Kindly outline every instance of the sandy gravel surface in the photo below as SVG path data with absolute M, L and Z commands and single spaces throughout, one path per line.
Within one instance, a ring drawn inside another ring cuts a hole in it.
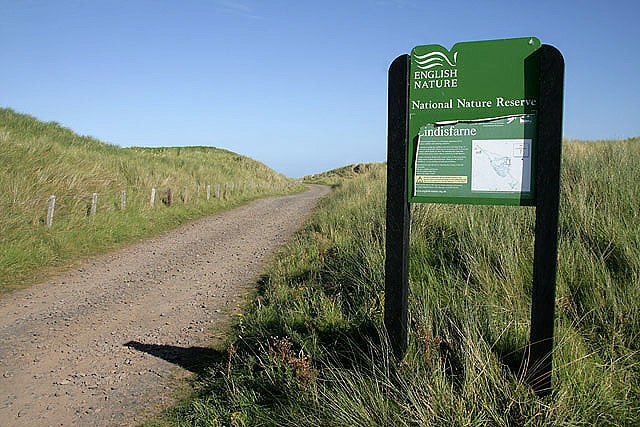
M 205 346 L 217 336 L 255 281 L 265 261 L 301 224 L 304 217 L 329 189 L 313 185 L 309 191 L 297 195 L 263 199 L 220 215 L 206 218 L 169 233 L 106 256 L 93 259 L 70 273 L 0 299 L 0 426 L 42 426 L 79 425 L 83 426 L 134 425 L 171 402 L 171 391 L 176 385 L 175 377 L 188 374 L 189 361 L 193 362 L 208 351 Z

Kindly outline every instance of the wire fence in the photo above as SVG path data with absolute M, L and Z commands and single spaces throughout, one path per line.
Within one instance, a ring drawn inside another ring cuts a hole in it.
M 0 204 L 1 209 L 6 213 L 10 210 L 22 212 L 26 216 L 32 215 L 32 222 L 43 223 L 45 227 L 52 228 L 57 215 L 94 217 L 105 212 L 150 209 L 170 208 L 177 205 L 184 206 L 199 203 L 225 202 L 235 198 L 254 196 L 286 190 L 296 186 L 297 182 L 281 182 L 277 183 L 269 182 L 239 181 L 221 183 L 191 186 L 178 186 L 159 188 L 155 187 L 144 189 L 132 188 L 108 190 L 97 192 L 79 192 L 69 190 L 62 194 L 54 194 L 47 196 L 25 198 L 15 197 Z

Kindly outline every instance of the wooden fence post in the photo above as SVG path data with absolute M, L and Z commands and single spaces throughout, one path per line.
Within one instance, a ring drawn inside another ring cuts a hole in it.
M 93 193 L 92 195 L 92 199 L 90 213 L 91 216 L 95 216 L 96 215 L 97 207 L 97 199 L 98 195 L 97 193 Z
M 121 207 L 120 205 L 121 210 L 125 210 L 126 206 L 126 191 L 122 191 L 121 194 Z
M 206 190 L 206 196 L 208 202 L 210 200 L 211 192 L 211 185 L 207 185 Z
M 50 229 L 52 225 L 54 212 L 56 196 L 52 195 L 49 197 L 47 214 L 46 221 L 46 227 Z
M 172 191 L 170 187 L 168 190 L 167 188 L 167 197 L 166 195 L 167 200 L 166 203 L 168 207 L 171 207 L 172 205 Z
M 154 188 L 151 189 L 150 205 L 153 209 L 155 203 L 156 189 Z

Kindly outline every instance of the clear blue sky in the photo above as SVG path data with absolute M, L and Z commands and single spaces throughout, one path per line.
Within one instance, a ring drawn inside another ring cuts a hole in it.
M 640 135 L 640 1 L 447 1 L 373 0 L 369 1 L 149 0 L 0 0 L 0 105 L 48 121 L 55 121 L 75 131 L 121 147 L 203 145 L 225 148 L 252 157 L 289 176 L 296 177 L 352 163 L 386 160 L 386 99 L 388 66 L 394 58 L 421 44 L 440 44 L 448 48 L 459 41 L 534 36 L 561 49 L 566 61 L 564 136 L 583 139 L 625 138 Z

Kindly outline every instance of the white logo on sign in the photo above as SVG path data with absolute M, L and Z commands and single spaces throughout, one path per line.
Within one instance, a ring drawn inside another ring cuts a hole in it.
M 421 55 L 415 55 L 415 62 L 418 67 L 422 69 L 429 69 L 434 67 L 443 66 L 447 63 L 452 67 L 456 67 L 458 52 L 453 53 L 452 61 L 446 54 L 437 51 Z

